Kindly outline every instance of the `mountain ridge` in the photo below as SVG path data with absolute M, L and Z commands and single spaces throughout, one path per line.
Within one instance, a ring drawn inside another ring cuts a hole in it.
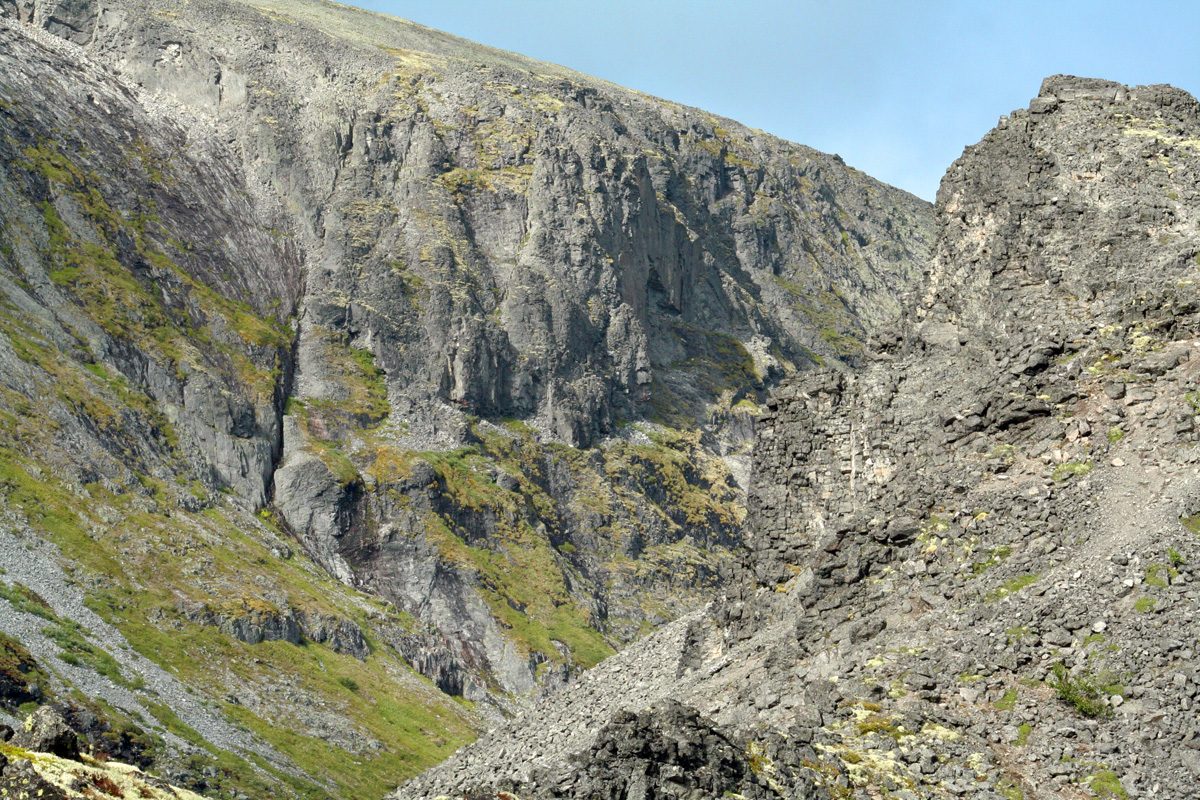
M 951 276 L 912 301 L 905 323 L 879 336 L 858 373 L 816 369 L 777 389 L 759 419 L 746 555 L 724 599 L 626 650 L 573 686 L 400 788 L 398 798 L 506 792 L 525 797 L 659 797 L 727 793 L 758 797 L 947 797 L 1016 798 L 1188 796 L 1200 769 L 1192 708 L 1195 694 L 1197 457 L 1194 408 L 1197 239 L 1196 100 L 1178 90 L 1053 75 L 1027 109 L 1017 110 L 951 167 L 938 195 L 940 234 L 932 274 Z M 638 718 L 627 749 L 610 741 L 630 713 Z
M 766 390 L 792 371 L 823 360 L 853 362 L 868 331 L 882 325 L 916 281 L 929 246 L 929 205 L 847 168 L 839 160 L 676 105 L 562 76 L 538 77 L 486 52 L 473 61 L 380 48 L 320 32 L 321 20 L 357 15 L 321 4 L 3 2 L 2 101 L 3 325 L 0 472 L 9 542 L 40 557 L 5 555 L 2 696 L 9 713 L 52 704 L 99 749 L 156 768 L 180 786 L 219 795 L 377 797 L 465 740 L 660 624 L 703 604 L 723 585 L 741 539 L 750 432 Z M 371 17 L 395 45 L 433 35 Z M 434 37 L 439 53 L 467 46 Z

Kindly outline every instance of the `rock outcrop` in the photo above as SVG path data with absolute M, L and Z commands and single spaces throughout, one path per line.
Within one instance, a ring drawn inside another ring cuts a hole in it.
M 62 716 L 48 706 L 41 706 L 25 720 L 24 724 L 16 731 L 10 742 L 12 746 L 31 751 L 48 753 L 66 759 L 80 761 L 80 752 L 78 738 Z
M 557 796 L 554 777 L 572 755 L 593 752 L 594 732 L 560 748 L 554 730 L 597 730 L 609 714 L 669 698 L 692 706 L 751 754 L 772 740 L 783 754 L 811 749 L 796 773 L 839 796 L 981 797 L 1189 796 L 1197 776 L 1195 572 L 1200 488 L 1194 396 L 1200 361 L 1192 357 L 1198 325 L 1200 105 L 1180 90 L 1054 76 L 1027 109 L 1016 111 L 952 165 L 938 195 L 939 237 L 928 290 L 908 308 L 905 324 L 873 341 L 861 372 L 815 371 L 779 389 L 760 416 L 746 555 L 736 587 L 710 612 L 621 654 L 626 663 L 649 659 L 679 665 L 670 677 L 599 667 L 589 683 L 613 693 L 595 718 L 568 693 L 479 742 L 400 790 L 399 797 L 423 797 L 505 781 L 520 796 Z M 515 744 L 539 756 L 500 766 L 493 756 Z M 790 774 L 769 761 L 759 766 L 787 788 Z M 620 689 L 632 680 L 643 689 L 624 702 Z

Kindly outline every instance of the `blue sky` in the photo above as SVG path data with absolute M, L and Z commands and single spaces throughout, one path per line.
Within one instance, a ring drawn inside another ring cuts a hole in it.
M 942 174 L 966 145 L 976 142 L 1005 114 L 1036 96 L 1041 79 L 1056 72 L 1105 78 L 1129 84 L 1169 83 L 1194 93 L 1200 92 L 1200 2 L 1156 2 L 950 2 L 758 0 L 590 0 L 359 0 L 355 5 L 395 15 L 475 41 L 563 65 L 632 88 L 717 113 L 784 138 L 841 155 L 850 165 L 932 201 Z

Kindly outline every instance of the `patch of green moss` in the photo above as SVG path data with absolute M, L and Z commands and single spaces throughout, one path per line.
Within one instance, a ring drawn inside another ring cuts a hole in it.
M 376 365 L 372 351 L 355 347 L 333 331 L 316 329 L 313 336 L 320 341 L 327 371 L 326 378 L 335 388 L 328 397 L 308 398 L 288 406 L 304 418 L 319 414 L 326 425 L 352 425 L 356 428 L 374 428 L 383 422 L 391 412 L 384 372 Z
M 1030 631 L 1028 626 L 1014 626 L 1005 630 L 1009 643 L 1011 644 L 1019 642 L 1023 637 L 1028 636 Z
M 1002 586 L 988 593 L 985 597 L 985 601 L 990 602 L 997 601 L 1015 593 L 1037 581 L 1039 575 L 1033 574 L 1022 574 L 1008 581 Z
M 667 369 L 684 373 L 689 386 L 700 392 L 708 404 L 716 404 L 722 396 L 734 396 L 761 384 L 761 379 L 753 358 L 745 347 L 738 339 L 723 333 L 698 327 L 677 319 L 672 326 L 684 350 L 684 357 L 671 363 Z M 657 377 L 651 385 L 650 418 L 654 421 L 675 429 L 691 429 L 706 417 L 710 409 L 696 405 L 673 390 L 665 379 Z
M 998 779 L 996 783 L 996 791 L 1007 800 L 1025 800 L 1025 796 L 1024 792 L 1014 779 L 1005 776 Z
M 854 724 L 859 735 L 865 735 L 876 734 L 886 736 L 898 741 L 907 733 L 896 721 L 877 714 L 873 714 Z
M 431 518 L 426 524 L 443 557 L 454 563 L 470 566 L 478 575 L 480 593 L 497 619 L 513 639 L 532 653 L 536 652 L 554 663 L 564 660 L 554 642 L 561 642 L 569 648 L 571 661 L 586 669 L 613 653 L 613 649 L 590 624 L 587 613 L 579 607 L 568 590 L 550 542 L 522 521 L 506 528 L 500 540 L 494 539 L 486 547 L 468 545 L 439 519 Z M 510 496 L 508 503 L 520 502 Z
M 1128 800 L 1129 795 L 1116 773 L 1108 769 L 1102 769 L 1091 775 L 1087 781 L 1089 787 L 1097 798 L 1112 798 L 1116 800 Z
M 843 333 L 832 327 L 827 326 L 820 329 L 820 336 L 826 343 L 830 345 L 838 356 L 843 357 L 857 355 L 862 349 L 862 342 L 855 337 Z
M 1010 711 L 1014 711 L 1017 698 L 1017 690 L 1010 688 L 1005 690 L 1003 697 L 994 704 L 995 708 L 999 710 Z
M 1054 481 L 1061 482 L 1074 477 L 1079 477 L 1087 474 L 1095 467 L 1094 462 L 1089 460 L 1084 462 L 1070 462 L 1058 465 L 1052 472 L 1052 477 Z
M 1146 568 L 1144 581 L 1146 585 L 1161 588 L 1167 587 L 1169 581 L 1178 577 L 1178 572 L 1172 567 L 1160 564 L 1151 563 Z
M 1011 555 L 1011 548 L 1007 546 L 1001 546 L 987 551 L 987 558 L 983 561 L 972 563 L 972 573 L 978 575 L 1001 563 Z
M 178 361 L 183 353 L 179 346 L 180 332 L 175 321 L 156 295 L 152 294 L 119 262 L 114 246 L 76 239 L 61 221 L 53 205 L 47 202 L 42 205 L 43 219 L 50 236 L 50 245 L 47 254 L 50 265 L 49 273 L 54 282 L 66 287 L 93 320 L 113 337 L 132 340 L 173 361 Z

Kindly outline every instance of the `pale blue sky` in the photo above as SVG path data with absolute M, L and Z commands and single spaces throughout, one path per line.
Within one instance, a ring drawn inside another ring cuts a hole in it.
M 1133 83 L 1169 83 L 1194 93 L 1200 92 L 1200 2 L 1052 2 L 950 2 L 758 0 L 590 0 L 359 0 L 354 4 L 391 14 L 482 43 L 556 63 L 648 93 L 705 109 L 791 140 L 841 155 L 848 164 L 932 201 L 941 176 L 966 145 L 977 142 L 1001 115 L 1028 104 L 1045 76 L 1061 72 Z

